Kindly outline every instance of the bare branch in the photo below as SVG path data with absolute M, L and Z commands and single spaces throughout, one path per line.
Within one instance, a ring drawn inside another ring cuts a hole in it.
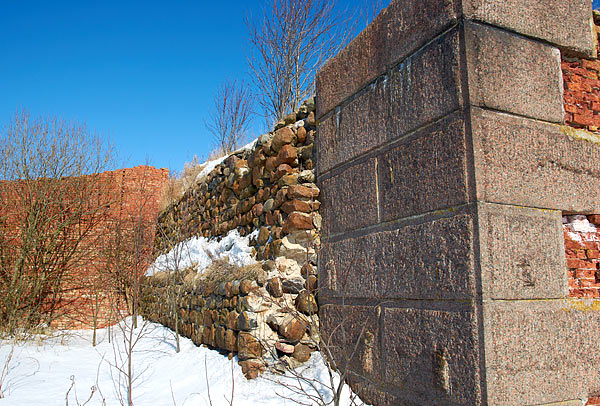
M 340 12 L 336 6 L 336 0 L 268 0 L 261 21 L 254 21 L 251 17 L 247 17 L 246 21 L 253 50 L 248 57 L 248 61 L 255 85 L 259 92 L 258 100 L 269 126 L 282 119 L 287 114 L 295 110 L 303 100 L 314 94 L 314 79 L 317 72 L 327 60 L 338 53 L 348 42 L 354 30 L 356 18 L 346 12 Z
M 222 83 L 218 90 L 214 100 L 215 111 L 211 117 L 211 121 L 205 125 L 213 135 L 220 153 L 227 154 L 232 152 L 240 146 L 245 137 L 252 109 L 252 98 L 249 87 L 243 82 L 233 81 Z

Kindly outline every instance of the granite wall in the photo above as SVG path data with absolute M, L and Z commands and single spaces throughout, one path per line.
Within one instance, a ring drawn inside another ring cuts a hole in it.
M 319 72 L 317 79 L 317 178 L 321 193 L 323 225 L 322 248 L 319 258 L 319 306 L 324 333 L 330 332 L 337 360 L 350 360 L 352 385 L 366 401 L 378 405 L 538 405 L 554 403 L 580 405 L 600 395 L 600 344 L 595 327 L 600 321 L 600 302 L 570 297 L 562 222 L 563 214 L 600 214 L 600 142 L 565 125 L 564 89 L 561 57 L 594 59 L 597 51 L 590 0 L 504 0 L 395 0 L 353 42 Z M 337 334 L 343 323 L 352 334 Z

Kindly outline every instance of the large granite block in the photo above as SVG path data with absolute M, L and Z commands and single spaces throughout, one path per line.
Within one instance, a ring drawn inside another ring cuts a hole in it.
M 471 104 L 496 110 L 505 111 L 550 122 L 562 122 L 564 118 L 562 74 L 560 52 L 552 46 L 485 25 L 466 22 L 465 27 L 466 48 L 468 65 L 469 91 Z
M 600 301 L 587 302 L 571 299 L 567 300 L 533 301 L 494 301 L 484 304 L 484 333 L 488 398 L 488 405 L 495 406 L 540 405 L 546 403 L 584 398 L 600 392 L 600 342 L 598 338 L 598 327 L 600 323 Z
M 323 67 L 316 77 L 316 86 L 318 95 L 317 106 L 317 118 L 321 117 L 373 80 L 384 73 L 389 68 L 402 60 L 457 22 L 460 6 L 460 0 L 395 0 L 379 15 L 369 27 L 360 34 L 343 50 Z
M 321 295 L 330 297 L 371 298 L 382 300 L 393 299 L 447 299 L 468 300 L 474 296 L 474 285 L 473 214 L 465 212 L 419 224 L 405 225 L 396 230 L 377 232 L 336 242 L 324 241 L 319 260 Z
M 470 201 L 467 168 L 467 147 L 465 133 L 465 123 L 463 114 L 459 112 L 418 131 L 408 137 L 399 145 L 380 156 L 378 168 L 380 187 L 382 220 L 387 221 L 464 204 Z
M 320 197 L 321 203 L 320 212 L 323 218 L 323 233 L 327 235 L 354 230 L 374 224 L 378 222 L 376 166 L 376 159 L 372 158 L 346 168 L 339 173 L 320 182 L 321 193 Z
M 478 203 L 479 234 L 480 238 L 480 259 L 482 279 L 483 299 L 507 299 L 563 298 L 568 295 L 568 291 L 561 212 L 520 207 Z
M 535 0 L 463 0 L 463 6 L 464 12 L 467 18 L 478 20 L 529 36 L 544 40 L 570 51 L 590 57 L 595 57 L 595 44 L 592 26 L 592 0 L 547 0 L 543 1 Z
M 382 369 L 380 327 L 381 309 L 375 306 L 364 306 L 333 304 L 321 305 L 319 316 L 323 334 L 321 338 L 321 344 L 326 356 L 332 355 L 336 363 L 336 367 L 343 372 L 347 361 L 349 368 L 352 372 L 351 376 L 355 382 L 365 381 L 382 381 Z
M 462 405 L 466 406 L 481 405 L 481 396 L 479 372 L 479 348 L 475 312 L 468 308 L 462 311 L 449 311 L 406 308 L 385 309 L 382 334 L 385 374 L 388 387 L 401 400 L 400 404 L 440 405 L 455 406 Z
M 411 56 L 385 76 L 379 78 L 336 111 L 323 122 L 324 131 L 320 132 L 317 141 L 319 155 L 320 173 L 327 172 L 331 167 L 350 160 L 384 143 L 395 139 L 427 123 L 438 119 L 459 108 L 462 104 L 459 39 L 459 29 L 454 29 Z M 330 130 L 334 124 L 337 128 L 337 132 Z
M 480 201 L 585 213 L 594 213 L 600 211 L 600 141 L 579 139 L 573 129 L 565 127 L 480 109 L 472 108 L 472 121 L 474 157 L 478 201 Z
M 460 108 L 462 104 L 459 39 L 459 29 L 453 29 L 391 70 L 389 74 L 381 77 L 360 92 L 351 100 L 336 111 L 323 122 L 324 128 L 317 140 L 321 173 L 328 171 L 331 167 L 350 160 L 384 143 L 400 137 L 410 131 Z M 337 124 L 337 132 L 331 131 L 330 126 Z

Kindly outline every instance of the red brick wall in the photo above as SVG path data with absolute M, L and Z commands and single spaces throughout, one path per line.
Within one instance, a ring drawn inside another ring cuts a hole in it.
M 562 67 L 564 83 L 565 119 L 566 123 L 573 127 L 586 129 L 597 133 L 600 129 L 600 61 L 596 60 L 589 60 L 577 58 L 571 58 L 563 56 Z M 596 24 L 600 24 L 600 18 L 594 17 Z M 600 27 L 596 26 L 597 32 Z
M 88 223 L 85 238 L 78 244 L 82 254 L 66 272 L 62 278 L 60 298 L 53 302 L 53 307 L 60 316 L 52 322 L 54 327 L 63 328 L 92 328 L 94 316 L 97 312 L 97 327 L 103 327 L 120 319 L 128 312 L 125 300 L 119 293 L 118 286 L 111 273 L 111 261 L 107 253 L 115 241 L 115 233 L 118 229 L 120 238 L 131 238 L 135 230 L 143 229 L 140 258 L 149 258 L 152 254 L 160 200 L 164 187 L 169 175 L 168 170 L 145 166 L 135 167 L 102 173 L 98 179 L 93 181 L 94 188 L 85 192 L 90 198 L 88 204 L 95 206 L 89 211 L 95 213 L 91 219 L 83 219 L 82 224 Z M 17 199 L 10 199 L 10 205 L 0 209 L 6 218 L 15 223 L 14 237 L 6 240 L 18 246 L 19 242 L 19 217 L 22 210 Z M 142 273 L 149 264 L 139 261 L 126 272 Z M 15 184 L 1 186 L 9 194 L 15 190 Z M 101 290 L 95 287 L 102 286 Z
M 570 297 L 579 298 L 600 298 L 600 215 L 590 215 L 588 216 L 564 216 L 563 223 L 568 272 L 569 293 Z
M 147 260 L 152 255 L 160 201 L 164 187 L 169 175 L 168 170 L 155 168 L 150 166 L 139 166 L 105 173 L 104 196 L 99 197 L 99 202 L 111 201 L 110 209 L 104 218 L 90 234 L 87 242 L 98 247 L 99 256 L 82 263 L 77 275 L 73 275 L 74 289 L 62 299 L 68 302 L 63 312 L 65 316 L 58 319 L 53 325 L 62 328 L 90 328 L 96 311 L 97 327 L 101 328 L 113 323 L 128 314 L 127 300 L 105 284 L 108 288 L 98 295 L 93 286 L 96 278 L 104 276 L 110 278 L 110 266 L 105 263 L 110 260 L 102 256 L 102 248 L 114 244 L 114 235 L 117 229 L 127 238 L 134 232 L 134 228 L 141 226 L 143 237 L 141 258 L 144 259 L 143 263 L 132 264 L 130 273 L 143 273 L 150 264 Z

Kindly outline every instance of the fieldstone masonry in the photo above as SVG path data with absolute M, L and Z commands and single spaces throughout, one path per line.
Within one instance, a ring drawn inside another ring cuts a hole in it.
M 590 0 L 395 0 L 346 48 L 320 71 L 317 77 L 317 175 L 323 221 L 322 248 L 318 263 L 320 319 L 326 335 L 331 331 L 335 357 L 350 359 L 352 385 L 366 402 L 381 405 L 570 405 L 597 404 L 600 396 L 600 301 L 570 296 L 563 232 L 563 214 L 600 214 L 600 143 L 597 137 L 582 135 L 565 126 L 562 58 L 596 58 L 596 41 Z M 340 322 L 353 334 L 338 334 Z M 356 343 L 359 354 L 351 356 Z

